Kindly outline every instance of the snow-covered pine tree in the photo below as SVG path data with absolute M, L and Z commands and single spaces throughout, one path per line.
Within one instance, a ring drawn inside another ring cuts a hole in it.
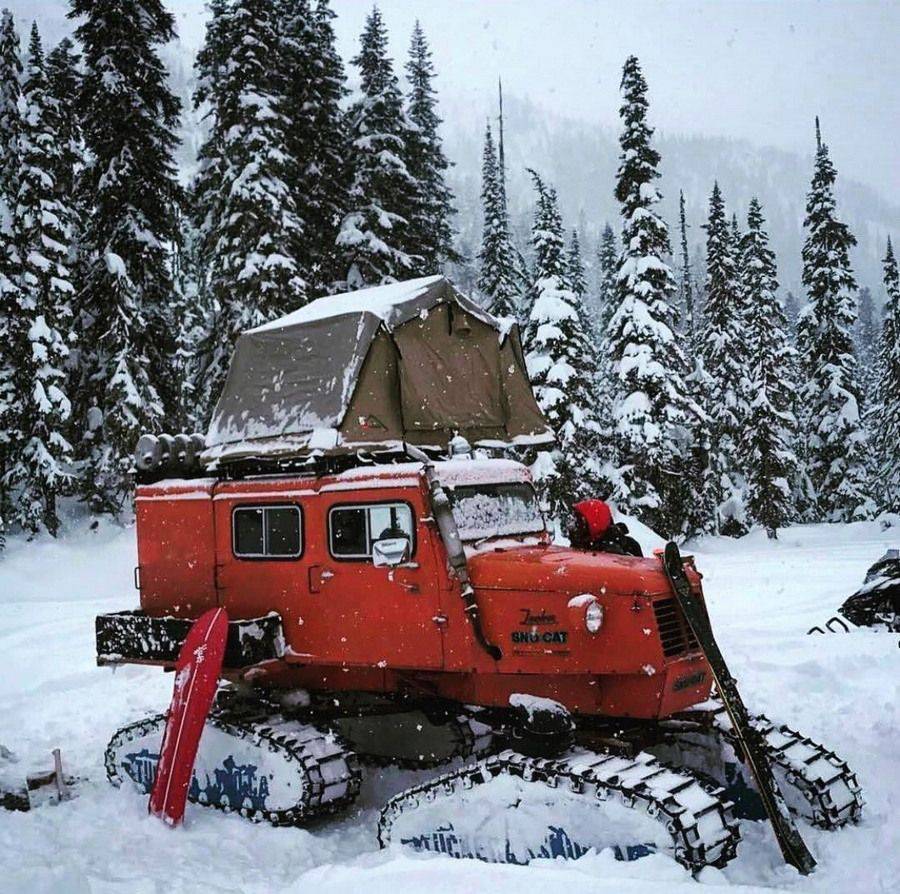
M 877 350 L 877 328 L 875 322 L 875 310 L 870 287 L 863 286 L 859 288 L 858 307 L 858 317 L 855 329 L 856 343 L 860 367 L 864 366 L 867 360 L 870 360 Z
M 32 28 L 22 94 L 22 115 L 19 141 L 20 177 L 12 222 L 22 261 L 16 312 L 8 333 L 14 366 L 13 379 L 16 402 L 12 415 L 11 461 L 6 472 L 6 485 L 14 494 L 14 520 L 31 535 L 43 529 L 55 536 L 60 526 L 55 503 L 71 479 L 72 449 L 65 435 L 71 404 L 65 392 L 67 343 L 73 317 L 72 304 L 74 292 L 68 272 L 71 212 L 56 187 L 53 173 L 61 168 L 64 148 L 59 107 L 49 90 L 45 59 L 36 24 Z
M 19 38 L 12 13 L 5 8 L 0 16 L 0 547 L 3 539 L 4 521 L 10 517 L 9 497 L 4 482 L 9 455 L 13 421 L 12 416 L 18 399 L 13 386 L 14 355 L 11 340 L 11 330 L 18 306 L 18 282 L 20 271 L 20 258 L 12 228 L 13 212 L 19 179 L 20 80 L 22 71 Z
M 861 405 L 864 418 L 868 423 L 870 406 L 873 401 L 877 387 L 878 334 L 875 319 L 875 310 L 870 288 L 860 287 L 858 297 L 858 318 L 854 333 L 855 348 L 858 361 L 858 379 L 860 387 Z
M 506 173 L 504 117 L 503 110 L 502 78 L 498 76 L 498 159 L 499 181 L 500 190 L 504 208 L 508 210 L 507 203 L 507 192 Z
M 422 259 L 408 250 L 415 243 L 409 230 L 419 192 L 418 185 L 407 167 L 410 128 L 406 120 L 398 81 L 387 53 L 388 36 L 380 11 L 375 6 L 368 16 L 361 38 L 360 52 L 350 61 L 359 68 L 362 96 L 353 105 L 349 113 L 354 175 L 349 198 L 349 209 L 337 238 L 337 244 L 343 255 L 347 286 L 352 289 L 406 278 L 420 266 Z
M 498 77 L 498 131 L 497 154 L 498 182 L 509 234 L 509 241 L 515 266 L 515 275 L 520 296 L 518 321 L 523 331 L 527 323 L 530 311 L 531 287 L 531 271 L 519 246 L 530 242 L 530 222 L 525 214 L 521 215 L 515 226 L 509 216 L 506 169 L 505 146 L 505 135 L 502 88 L 502 79 Z
M 701 350 L 698 292 L 688 242 L 684 193 L 680 190 L 679 199 L 680 265 L 678 272 L 678 301 L 681 330 L 681 339 L 690 371 L 685 377 L 685 384 L 694 403 L 702 408 L 709 408 L 714 388 L 713 378 L 706 372 Z M 705 418 L 695 416 L 691 448 L 686 461 L 687 496 L 682 531 L 685 538 L 718 533 L 718 506 L 719 484 L 716 470 L 710 460 L 712 452 L 712 421 L 707 414 Z
M 617 306 L 617 280 L 619 253 L 615 232 L 607 221 L 601 234 L 597 255 L 597 306 L 596 323 L 597 327 L 596 340 L 602 351 L 606 343 L 607 329 Z
M 306 210 L 306 224 L 308 232 L 316 234 L 315 241 L 323 247 L 311 274 L 310 297 L 331 293 L 345 274 L 336 241 L 349 201 L 348 197 L 353 173 L 350 164 L 350 139 L 347 119 L 342 104 L 347 92 L 344 64 L 337 50 L 333 21 L 335 17 L 328 0 L 317 0 L 313 13 L 316 39 L 313 51 L 318 62 L 319 74 L 314 83 L 316 100 L 313 112 L 313 155 L 316 160 L 317 180 L 314 193 L 318 201 Z
M 347 93 L 343 63 L 336 50 L 332 21 L 334 17 L 327 0 L 278 0 L 280 44 L 278 83 L 274 91 L 281 95 L 281 110 L 285 121 L 289 174 L 286 179 L 291 189 L 296 212 L 304 226 L 291 250 L 307 283 L 307 293 L 310 298 L 329 293 L 334 281 L 342 276 L 336 266 L 335 240 L 346 209 L 351 172 L 348 164 L 349 142 L 346 119 L 340 104 Z
M 70 0 L 70 17 L 80 20 L 75 33 L 83 49 L 84 69 L 78 101 L 88 160 L 80 179 L 90 201 L 78 242 L 83 261 L 79 298 L 86 327 L 81 332 L 83 377 L 76 403 L 85 427 L 83 444 L 76 445 L 86 462 L 82 484 L 84 495 L 96 510 L 118 512 L 130 497 L 129 472 L 133 447 L 142 432 L 157 431 L 177 415 L 179 390 L 172 363 L 174 326 L 170 311 L 173 289 L 168 248 L 178 237 L 176 209 L 183 199 L 173 157 L 181 103 L 169 89 L 166 69 L 159 58 L 158 47 L 174 39 L 174 19 L 159 0 L 144 0 L 139 4 L 116 0 Z
M 293 252 L 305 232 L 288 181 L 291 168 L 285 133 L 287 123 L 271 62 L 280 50 L 276 10 L 267 0 L 212 0 L 204 45 L 197 57 L 198 86 L 194 99 L 196 107 L 208 107 L 209 136 L 199 152 L 200 168 L 192 190 L 199 254 L 214 315 L 212 330 L 205 343 L 199 397 L 207 420 L 225 380 L 234 342 L 241 331 L 270 320 L 305 303 L 308 288 Z
M 778 288 L 775 254 L 770 248 L 760 203 L 754 197 L 750 203 L 746 230 L 741 243 L 743 304 L 746 310 L 744 349 L 748 357 L 749 403 L 741 446 L 747 487 L 746 502 L 750 519 L 764 528 L 770 538 L 775 539 L 778 529 L 794 518 L 792 483 L 796 475 L 796 421 L 793 411 L 795 391 L 795 353 L 789 342 L 786 317 L 776 294 Z
M 684 381 L 685 359 L 673 329 L 675 316 L 673 304 L 677 289 L 674 274 L 666 260 L 671 253 L 667 226 L 654 209 L 661 198 L 655 185 L 660 157 L 651 143 L 653 131 L 647 122 L 647 86 L 636 57 L 632 56 L 625 63 L 622 80 L 623 101 L 620 110 L 623 128 L 620 138 L 621 151 L 615 193 L 620 205 L 623 223 L 622 246 L 617 278 L 617 307 L 608 329 L 609 353 L 614 370 L 616 391 L 613 411 L 618 467 L 615 473 L 613 500 L 666 536 L 681 531 L 686 498 L 684 470 L 694 407 L 689 399 Z
M 900 273 L 890 238 L 888 238 L 886 253 L 884 260 L 884 286 L 887 297 L 881 334 L 878 367 L 880 373 L 877 391 L 877 415 L 875 421 L 875 445 L 878 457 L 878 507 L 881 511 L 900 513 Z
M 786 295 L 784 302 L 784 310 L 788 325 L 788 332 L 792 341 L 796 341 L 797 325 L 800 309 L 799 302 L 793 292 L 789 290 Z
M 510 237 L 508 217 L 500 183 L 498 161 L 489 122 L 486 129 L 483 155 L 481 200 L 484 220 L 481 245 L 478 255 L 479 269 L 477 283 L 478 292 L 485 298 L 487 310 L 496 316 L 518 318 L 522 301 L 515 251 Z
M 588 315 L 593 328 L 591 335 L 596 357 L 597 417 L 601 427 L 600 446 L 603 453 L 604 467 L 612 468 L 611 460 L 615 451 L 612 429 L 612 409 L 616 386 L 612 360 L 610 354 L 608 328 L 617 307 L 618 244 L 612 227 L 607 221 L 601 233 L 596 256 L 595 273 L 594 312 Z
M 0 157 L 0 190 L 7 201 L 7 205 L 11 206 L 10 196 L 14 196 L 18 177 L 18 162 L 16 141 L 19 133 L 20 111 L 18 105 L 21 93 L 22 62 L 20 56 L 20 42 L 13 15 L 9 9 L 3 9 L 0 19 L 0 89 L 0 146 L 2 150 Z
M 533 465 L 535 479 L 552 517 L 559 519 L 567 514 L 573 502 L 597 494 L 596 442 L 598 427 L 594 416 L 596 399 L 593 387 L 593 360 L 580 300 L 570 285 L 570 274 L 564 243 L 564 231 L 555 190 L 544 183 L 537 173 L 532 171 L 537 197 L 532 235 L 535 261 L 533 291 L 530 315 L 524 336 L 527 368 L 537 401 L 557 438 L 554 450 L 539 453 Z
M 817 151 L 811 187 L 807 199 L 805 225 L 807 233 L 803 248 L 803 280 L 808 300 L 798 319 L 798 342 L 801 376 L 800 399 L 802 430 L 806 432 L 805 447 L 806 468 L 814 488 L 817 516 L 828 521 L 845 521 L 869 516 L 873 508 L 866 474 L 867 440 L 860 413 L 860 395 L 852 333 L 857 316 L 855 279 L 850 265 L 849 250 L 857 242 L 847 226 L 837 218 L 833 187 L 837 175 L 826 146 L 822 140 L 816 119 Z
M 270 0 L 270 22 L 267 29 L 272 52 L 267 73 L 258 74 L 257 79 L 266 82 L 267 91 L 279 116 L 275 127 L 283 139 L 284 161 L 282 176 L 291 191 L 295 213 L 304 225 L 293 233 L 289 254 L 296 262 L 305 282 L 309 283 L 313 257 L 316 253 L 316 238 L 307 228 L 307 205 L 316 182 L 315 161 L 312 149 L 314 130 L 312 118 L 319 64 L 314 56 L 317 41 L 311 0 Z
M 70 279 L 77 292 L 83 279 L 83 259 L 79 253 L 76 238 L 84 227 L 85 203 L 88 198 L 80 187 L 80 174 L 84 158 L 84 143 L 77 101 L 80 91 L 81 78 L 80 69 L 81 56 L 72 40 L 66 37 L 46 56 L 46 68 L 49 92 L 56 104 L 60 139 L 60 151 L 52 160 L 54 165 L 53 176 L 57 194 L 69 209 L 72 235 L 68 263 Z M 73 398 L 73 405 L 77 407 L 76 395 L 84 392 L 82 375 L 81 346 L 77 339 L 77 333 L 86 329 L 86 321 L 81 319 L 81 309 L 76 301 L 73 307 L 75 314 L 72 329 L 75 339 L 69 346 L 69 354 L 66 366 L 67 376 L 66 393 Z M 73 444 L 80 440 L 84 423 L 76 411 L 70 415 L 68 435 Z
M 581 252 L 580 244 L 577 230 L 572 228 L 566 259 L 568 286 L 575 294 L 582 309 L 582 316 L 586 317 L 585 301 L 588 291 L 586 274 Z
M 81 58 L 70 38 L 63 38 L 56 47 L 46 55 L 46 70 L 49 92 L 57 106 L 58 126 L 61 142 L 57 166 L 53 172 L 58 194 L 68 197 L 73 204 L 77 200 L 76 191 L 77 172 L 80 168 L 83 155 L 83 142 L 76 100 L 80 90 L 80 74 L 78 70 Z
M 408 252 L 422 258 L 422 271 L 428 273 L 439 272 L 447 261 L 454 262 L 460 258 L 454 248 L 454 235 L 451 221 L 455 213 L 452 194 L 445 181 L 445 174 L 450 165 L 444 153 L 439 131 L 441 120 L 437 112 L 437 100 L 433 82 L 435 71 L 430 50 L 420 23 L 416 21 L 410 42 L 409 57 L 405 67 L 409 86 L 406 108 L 407 116 L 412 125 L 407 142 L 407 161 L 409 172 L 418 184 L 417 198 L 409 224 Z
M 708 403 L 705 408 L 710 417 L 712 450 L 709 460 L 713 467 L 718 485 L 718 527 L 724 533 L 736 535 L 746 530 L 739 466 L 737 462 L 746 415 L 746 379 L 742 304 L 738 272 L 735 262 L 734 227 L 728 224 L 723 196 L 716 182 L 710 198 L 708 221 L 704 228 L 707 234 L 706 281 L 703 326 L 699 345 L 706 372 L 712 380 Z
M 735 267 L 739 281 L 741 276 L 742 264 L 741 248 L 742 246 L 742 234 L 737 214 L 735 211 L 732 215 L 731 226 L 731 244 Z
M 720 491 L 717 473 L 711 459 L 713 453 L 712 434 L 712 421 L 707 411 L 702 414 L 694 414 L 690 449 L 685 463 L 686 491 L 684 515 L 681 533 L 685 539 L 718 533 L 718 496 Z M 685 378 L 686 387 L 693 402 L 704 410 L 710 406 L 714 385 L 712 378 L 705 369 L 702 355 L 698 353 L 692 358 L 693 368 Z
M 598 356 L 598 347 L 595 335 L 597 328 L 595 304 L 590 300 L 587 273 L 581 251 L 581 241 L 577 228 L 572 228 L 566 255 L 567 279 L 567 286 L 575 293 L 581 313 L 582 323 L 591 348 L 593 359 L 592 369 L 595 375 L 599 375 Z
M 197 398 L 207 371 L 202 365 L 208 358 L 208 349 L 215 330 L 208 280 L 201 262 L 200 249 L 200 234 L 187 212 L 179 214 L 181 237 L 172 258 L 173 275 L 177 297 L 176 302 L 179 312 L 176 331 L 176 346 L 173 360 L 181 390 L 181 403 L 183 410 L 180 429 L 187 431 L 200 431 L 206 424 L 205 405 Z M 188 207 L 194 207 L 189 192 Z
M 682 189 L 679 194 L 680 266 L 678 277 L 678 299 L 683 337 L 683 343 L 687 353 L 690 358 L 696 357 L 699 352 L 698 335 L 698 329 L 695 319 L 695 291 L 687 235 L 688 226 L 686 216 L 684 194 Z

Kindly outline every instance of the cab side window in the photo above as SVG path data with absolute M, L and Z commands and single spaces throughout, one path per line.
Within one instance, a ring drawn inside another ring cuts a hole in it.
M 366 560 L 372 558 L 372 544 L 378 540 L 404 537 L 410 542 L 409 555 L 415 550 L 413 517 L 411 508 L 404 503 L 376 504 L 336 506 L 329 511 L 329 540 L 331 554 L 338 558 Z
M 302 520 L 299 506 L 266 506 L 241 506 L 234 509 L 232 518 L 233 550 L 235 556 L 239 558 L 270 559 L 298 558 L 302 552 Z

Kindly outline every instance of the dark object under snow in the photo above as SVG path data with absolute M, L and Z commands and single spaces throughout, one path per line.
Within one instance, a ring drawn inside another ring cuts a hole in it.
M 849 632 L 850 625 L 881 628 L 894 632 L 900 632 L 900 550 L 891 549 L 868 569 L 862 586 L 841 605 L 838 615 L 834 616 L 823 626 L 812 627 L 807 633 Z
M 64 773 L 62 764 L 61 751 L 57 748 L 52 751 L 53 765 L 52 769 L 33 772 L 18 776 L 17 758 L 7 749 L 0 745 L 0 807 L 7 810 L 25 812 L 47 803 L 60 803 L 70 800 L 73 796 L 72 788 L 77 783 L 77 779 Z
M 443 276 L 432 276 L 319 299 L 290 314 L 239 335 L 226 381 L 213 414 L 201 461 L 209 463 L 402 450 L 403 442 L 442 450 L 456 433 L 479 446 L 533 445 L 554 440 L 530 388 L 517 327 L 511 320 L 496 319 L 457 291 Z

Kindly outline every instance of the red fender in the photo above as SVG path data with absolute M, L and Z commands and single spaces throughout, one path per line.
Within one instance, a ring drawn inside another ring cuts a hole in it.
M 228 615 L 222 607 L 206 611 L 193 625 L 181 648 L 175 668 L 174 692 L 167 718 L 156 776 L 149 802 L 149 812 L 173 827 L 183 819 L 195 759 L 204 725 L 217 689 L 224 656 L 228 629 Z

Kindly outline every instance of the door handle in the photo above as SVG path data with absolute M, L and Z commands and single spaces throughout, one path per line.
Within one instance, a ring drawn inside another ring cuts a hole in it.
M 318 565 L 309 566 L 308 574 L 309 584 L 309 591 L 312 593 L 320 592 L 321 588 L 327 583 L 327 581 L 335 576 L 333 571 Z
M 388 578 L 389 581 L 410 593 L 417 593 L 421 592 L 420 583 L 414 570 L 418 569 L 418 564 L 414 565 L 406 565 L 389 569 Z M 409 573 L 409 567 L 413 567 L 413 573 Z

